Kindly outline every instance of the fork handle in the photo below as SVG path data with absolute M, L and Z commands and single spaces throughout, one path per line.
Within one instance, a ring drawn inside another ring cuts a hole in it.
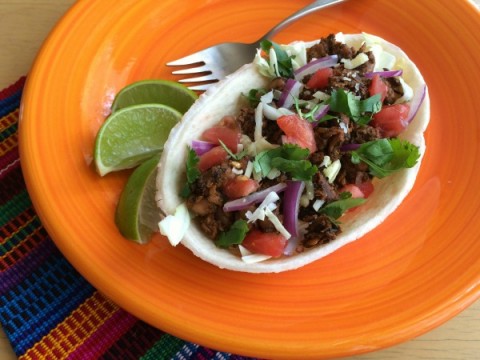
M 259 40 L 269 39 L 281 30 L 293 22 L 299 19 L 304 16 L 309 14 L 313 12 L 329 6 L 345 1 L 346 0 L 317 0 L 294 13 L 285 19 L 274 27 Z

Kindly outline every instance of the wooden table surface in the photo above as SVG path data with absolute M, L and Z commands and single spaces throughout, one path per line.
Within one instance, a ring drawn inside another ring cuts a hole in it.
M 41 44 L 51 29 L 62 15 L 75 1 L 71 0 L 0 0 L 0 60 L 0 90 L 14 82 L 21 76 L 27 73 Z M 426 334 L 408 342 L 380 351 L 350 358 L 356 360 L 387 360 L 424 359 L 447 360 L 454 359 L 463 360 L 480 359 L 480 300 L 443 325 Z M 4 333 L 0 327 L 0 360 L 6 360 L 17 359 Z M 473 0 L 479 5 L 480 0 Z

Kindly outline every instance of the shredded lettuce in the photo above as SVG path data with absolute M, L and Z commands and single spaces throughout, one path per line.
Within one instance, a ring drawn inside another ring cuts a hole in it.
M 381 44 L 382 42 L 380 38 L 374 35 L 363 33 L 364 38 L 367 51 L 371 51 L 375 58 L 375 64 L 374 71 L 381 71 L 385 69 L 393 69 L 397 61 L 396 57 L 392 54 L 384 50 Z
M 260 49 L 258 49 L 254 61 L 260 73 L 265 76 L 273 78 L 278 76 L 289 78 L 293 76 L 293 72 L 292 57 L 278 44 L 269 40 L 265 40 L 260 43 Z M 266 59 L 262 57 L 262 49 L 264 53 L 268 54 L 268 58 Z
M 286 52 L 291 59 L 293 70 L 296 70 L 301 67 L 307 64 L 307 58 L 306 43 L 299 41 L 301 42 L 295 42 L 291 44 L 287 45 L 282 45 L 282 47 Z

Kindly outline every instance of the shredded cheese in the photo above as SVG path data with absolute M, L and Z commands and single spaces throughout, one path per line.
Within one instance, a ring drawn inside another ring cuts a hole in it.
M 265 210 L 265 213 L 268 218 L 274 226 L 278 232 L 282 235 L 287 239 L 288 239 L 292 236 L 291 235 L 286 229 L 276 215 L 267 207 Z
M 317 199 L 312 206 L 314 210 L 318 212 L 319 209 L 324 205 L 325 201 L 326 200 Z
M 341 61 L 346 69 L 354 69 L 362 65 L 368 61 L 368 56 L 364 53 L 359 53 L 356 57 L 350 60 L 351 59 L 342 59 Z
M 247 218 L 249 223 L 255 222 L 257 219 L 264 220 L 265 218 L 265 211 L 270 204 L 274 203 L 280 199 L 277 193 L 276 193 L 272 191 L 267 195 L 263 201 L 257 208 L 253 213 L 249 212 L 248 211 L 245 215 Z
M 260 140 L 264 137 L 262 137 L 263 116 L 263 104 L 264 103 L 260 102 L 257 107 L 255 111 L 255 121 L 254 140 L 255 142 Z
M 339 159 L 337 159 L 329 165 L 324 169 L 323 168 L 323 173 L 327 179 L 329 183 L 333 183 L 341 168 L 341 163 Z
M 241 257 L 242 261 L 248 264 L 256 263 L 270 259 L 271 257 L 270 255 L 258 254 L 252 254 L 250 255 L 246 255 Z
M 248 161 L 245 171 L 244 176 L 248 177 L 246 178 L 251 178 L 253 170 L 253 162 L 249 161 Z

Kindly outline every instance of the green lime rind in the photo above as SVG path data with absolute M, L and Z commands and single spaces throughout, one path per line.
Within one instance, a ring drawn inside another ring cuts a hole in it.
M 198 98 L 197 94 L 183 85 L 173 81 L 165 80 L 142 80 L 133 83 L 121 89 L 116 96 L 111 107 L 111 111 L 115 112 L 119 110 L 133 105 L 154 103 L 163 104 L 171 107 L 184 114 Z
M 160 104 L 141 104 L 122 109 L 110 115 L 100 129 L 96 137 L 94 153 L 94 161 L 98 173 L 103 176 L 111 172 L 136 167 L 144 161 L 162 150 L 172 128 L 180 121 L 182 114 L 176 110 L 168 106 Z
M 160 220 L 160 213 L 156 205 L 155 198 L 156 187 L 155 187 L 157 167 L 161 155 L 157 154 L 144 162 L 131 173 L 121 194 L 116 208 L 115 217 L 115 223 L 120 232 L 124 237 L 137 243 L 144 244 L 148 242 L 155 231 L 158 231 L 158 223 Z

